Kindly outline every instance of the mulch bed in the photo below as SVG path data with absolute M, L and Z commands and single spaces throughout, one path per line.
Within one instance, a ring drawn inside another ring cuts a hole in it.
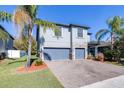
M 23 67 L 25 66 L 19 67 L 18 67 L 16 71 L 20 73 L 31 72 L 38 71 L 39 70 L 43 70 L 47 68 L 48 68 L 46 64 L 45 63 L 39 66 L 30 65 L 32 66 L 28 68 Z

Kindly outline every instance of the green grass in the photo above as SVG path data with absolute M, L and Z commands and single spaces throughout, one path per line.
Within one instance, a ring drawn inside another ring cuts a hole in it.
M 63 86 L 61 84 L 49 69 L 45 69 L 43 70 L 37 71 L 30 73 L 20 73 L 16 72 L 17 67 L 23 66 L 26 63 L 24 62 L 14 62 L 13 63 L 13 59 L 9 60 L 11 59 L 7 59 L 5 60 L 3 61 L 5 62 L 1 62 L 0 65 L 0 88 L 62 88 Z M 12 63 L 11 62 L 14 64 L 9 64 L 7 63 Z
M 106 63 L 115 65 L 124 67 L 124 65 L 120 63 L 115 62 L 105 61 Z

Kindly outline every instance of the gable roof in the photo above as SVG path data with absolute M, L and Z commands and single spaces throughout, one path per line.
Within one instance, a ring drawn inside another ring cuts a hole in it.
M 76 27 L 80 27 L 85 29 L 89 29 L 91 28 L 87 26 L 83 26 L 75 24 L 70 24 L 70 26 Z
M 10 34 L 7 30 L 6 32 L 6 29 L 0 25 L 0 28 L 4 30 L 13 40 L 15 38 L 11 35 Z
M 85 29 L 89 29 L 91 28 L 87 26 L 83 26 L 75 24 L 67 24 L 69 25 L 66 24 L 54 23 L 55 24 L 58 26 L 61 26 L 69 28 L 70 26 L 75 27 L 80 27 Z M 88 32 L 88 33 L 86 34 L 91 35 L 93 34 Z
M 74 27 L 80 27 L 85 29 L 89 29 L 91 28 L 87 26 L 83 26 L 75 24 L 67 24 L 69 25 L 66 24 L 54 23 L 55 24 L 58 26 L 62 26 L 67 27 L 71 26 Z

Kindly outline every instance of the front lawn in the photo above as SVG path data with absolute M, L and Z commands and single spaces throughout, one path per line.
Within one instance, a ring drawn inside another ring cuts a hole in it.
M 49 69 L 47 68 L 43 70 L 37 71 L 30 73 L 20 73 L 16 71 L 17 67 L 23 66 L 26 63 L 24 62 L 11 62 L 13 61 L 11 58 L 11 61 L 7 59 L 8 60 L 4 60 L 4 62 L 0 62 L 0 88 L 4 87 L 5 88 L 19 88 L 17 87 L 22 88 L 59 88 L 63 87 L 57 79 Z
M 124 64 L 112 61 L 105 61 L 106 63 L 115 65 L 124 67 Z

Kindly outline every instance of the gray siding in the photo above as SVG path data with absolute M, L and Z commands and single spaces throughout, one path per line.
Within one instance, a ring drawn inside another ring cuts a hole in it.
M 10 49 L 8 50 L 13 49 L 13 40 L 14 39 L 10 38 L 7 43 L 6 46 L 7 51 L 8 49 Z
M 4 41 L 0 40 L 0 51 L 1 51 L 5 50 L 3 49 L 4 47 L 3 46 L 3 42 Z
M 5 47 L 4 44 L 2 40 L 0 40 L 0 51 L 3 51 L 13 49 L 13 39 L 11 38 L 7 41 L 5 41 Z

